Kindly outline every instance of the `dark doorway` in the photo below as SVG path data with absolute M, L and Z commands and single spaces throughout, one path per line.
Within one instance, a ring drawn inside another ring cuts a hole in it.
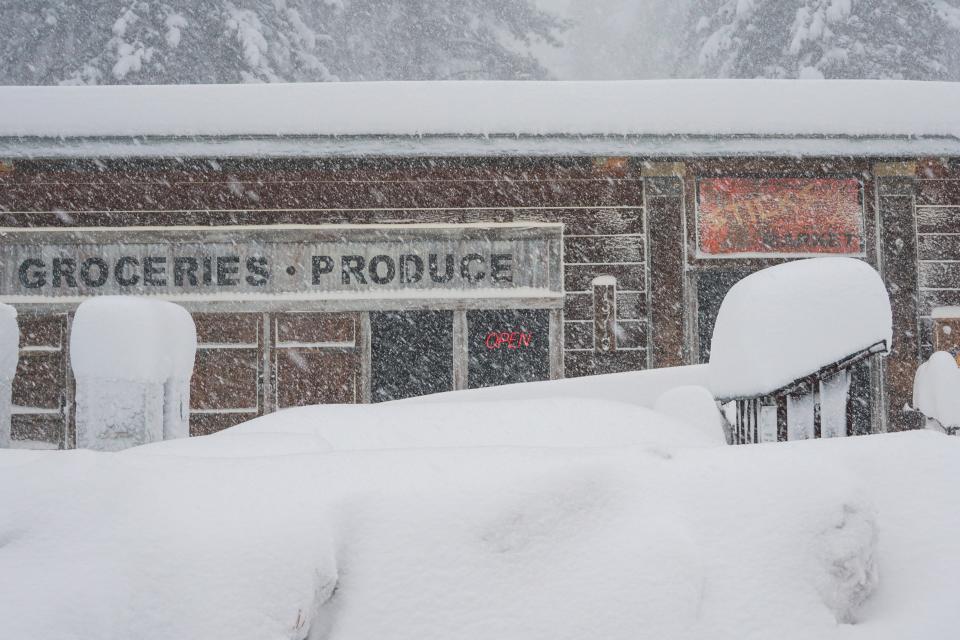
M 371 335 L 371 402 L 380 402 L 449 391 L 453 389 L 453 313 L 448 311 L 421 311 L 399 312 L 390 311 L 370 313 Z
M 476 388 L 549 379 L 549 310 L 484 310 L 467 312 L 468 332 L 468 388 Z

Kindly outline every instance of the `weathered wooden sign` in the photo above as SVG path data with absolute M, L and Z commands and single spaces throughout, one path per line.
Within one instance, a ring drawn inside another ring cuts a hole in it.
M 388 292 L 420 292 L 443 290 L 452 298 L 479 289 L 562 291 L 562 226 L 551 224 L 444 225 L 405 225 L 248 227 L 48 230 L 41 231 L 11 230 L 0 236 L 0 295 L 60 297 L 111 294 L 185 294 L 314 293 L 340 297 Z
M 729 257 L 819 254 L 863 255 L 863 210 L 860 182 L 854 179 L 835 178 L 804 179 L 794 178 L 719 178 L 699 180 L 697 222 L 698 254 L 702 257 Z

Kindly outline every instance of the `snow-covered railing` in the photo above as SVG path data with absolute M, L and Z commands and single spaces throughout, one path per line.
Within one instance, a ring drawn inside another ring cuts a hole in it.
M 751 397 L 717 399 L 721 404 L 736 403 L 736 417 L 731 426 L 732 444 L 746 444 L 770 440 L 782 441 L 826 437 L 840 437 L 848 435 L 847 406 L 849 395 L 850 372 L 857 365 L 889 351 L 886 342 L 880 341 L 870 347 L 824 367 L 812 374 L 795 380 L 772 392 Z M 772 437 L 774 424 L 776 437 Z

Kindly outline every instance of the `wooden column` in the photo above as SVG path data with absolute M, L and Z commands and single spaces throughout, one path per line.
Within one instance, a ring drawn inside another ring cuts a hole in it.
M 611 353 L 617 350 L 617 329 L 616 296 L 617 285 L 616 280 L 613 276 L 599 276 L 592 281 L 594 313 L 594 351 L 600 353 Z
M 684 336 L 684 269 L 685 263 L 684 184 L 685 168 L 682 163 L 644 163 L 643 170 L 647 237 L 648 303 L 648 365 L 652 368 L 679 366 L 684 364 L 685 345 Z
M 911 402 L 914 376 L 920 361 L 918 306 L 918 263 L 915 209 L 916 183 L 916 163 L 883 163 L 874 166 L 877 189 L 878 257 L 879 266 L 890 297 L 893 313 L 893 347 L 891 353 L 882 361 L 883 413 L 883 425 L 885 431 L 900 431 L 917 427 L 911 416 L 902 411 L 905 404 Z

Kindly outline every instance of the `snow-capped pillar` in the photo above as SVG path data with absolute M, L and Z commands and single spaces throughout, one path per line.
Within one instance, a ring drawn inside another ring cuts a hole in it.
M 914 375 L 920 362 L 920 351 L 918 321 L 918 262 L 915 207 L 917 165 L 912 162 L 880 163 L 874 166 L 877 195 L 878 238 L 877 259 L 892 304 L 894 342 L 890 353 L 883 362 L 883 422 L 886 431 L 900 431 L 920 426 L 914 414 L 903 411 L 903 407 L 911 401 Z
M 645 258 L 649 267 L 646 287 L 648 308 L 648 366 L 653 367 L 683 366 L 685 353 L 684 324 L 686 315 L 684 285 L 685 240 L 684 235 L 686 168 L 682 163 L 645 163 L 642 168 L 644 190 L 645 230 L 647 241 Z
M 594 350 L 599 353 L 610 353 L 617 350 L 617 328 L 616 324 L 617 310 L 616 300 L 617 282 L 615 277 L 607 275 L 595 277 L 592 283 L 594 314 Z
M 0 448 L 10 447 L 11 431 L 12 403 L 12 383 L 16 373 L 19 355 L 19 332 L 16 311 L 13 307 L 5 304 L 0 304 Z
M 113 451 L 161 440 L 164 434 L 164 385 L 171 376 L 175 356 L 167 332 L 178 332 L 178 328 L 171 325 L 168 303 L 137 297 L 103 296 L 83 302 L 76 311 L 70 338 L 71 365 L 76 382 L 76 443 L 78 448 Z
M 174 304 L 166 304 L 165 307 L 170 316 L 171 331 L 167 333 L 173 358 L 172 375 L 164 382 L 163 439 L 189 438 L 190 389 L 195 360 L 197 344 L 196 327 L 191 315 L 184 308 Z

